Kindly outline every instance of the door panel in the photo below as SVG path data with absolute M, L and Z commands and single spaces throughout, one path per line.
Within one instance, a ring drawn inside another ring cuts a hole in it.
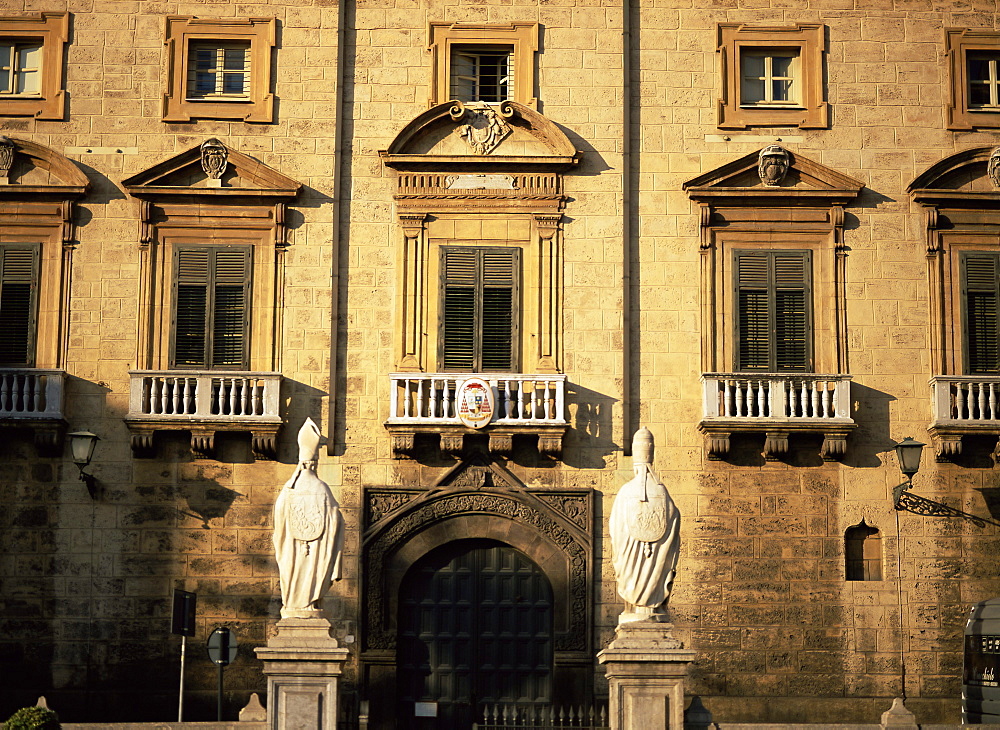
M 476 708 L 486 704 L 514 702 L 548 704 L 551 698 L 552 652 L 552 590 L 542 571 L 523 553 L 498 541 L 463 539 L 437 549 L 413 566 L 403 581 L 398 626 L 399 727 L 460 730 L 471 728 Z M 437 717 L 415 717 L 415 703 L 434 703 Z

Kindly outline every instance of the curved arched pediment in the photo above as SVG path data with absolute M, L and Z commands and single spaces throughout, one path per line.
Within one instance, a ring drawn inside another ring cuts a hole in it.
M 476 102 L 465 104 L 458 101 L 451 101 L 431 108 L 408 123 L 387 148 L 379 153 L 388 167 L 403 170 L 438 169 L 462 169 L 528 165 L 550 169 L 569 168 L 577 163 L 579 154 L 565 133 L 550 120 L 528 107 L 514 102 L 491 104 Z
M 63 192 L 72 197 L 83 194 L 89 186 L 89 182 L 83 171 L 70 159 L 45 146 L 29 140 L 14 138 L 0 138 L 0 153 L 5 148 L 9 149 L 11 157 L 8 176 L 11 185 L 2 186 L 3 191 L 9 195 L 16 194 L 20 191 L 26 194 L 43 192 L 52 193 Z
M 917 201 L 930 203 L 948 201 L 959 203 L 964 199 L 980 204 L 987 202 L 1000 204 L 1000 147 L 976 147 L 961 151 L 939 161 L 915 178 L 907 189 Z M 991 166 L 991 157 L 996 161 Z

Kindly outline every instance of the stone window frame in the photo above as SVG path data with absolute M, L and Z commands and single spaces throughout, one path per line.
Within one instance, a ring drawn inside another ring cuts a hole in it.
M 429 22 L 428 31 L 428 49 L 431 54 L 431 73 L 428 106 L 432 107 L 451 100 L 451 61 L 453 48 L 468 48 L 473 46 L 513 48 L 514 93 L 511 100 L 537 110 L 537 99 L 534 95 L 536 80 L 535 56 L 539 43 L 539 24 L 535 22 L 515 22 L 503 24 L 475 24 L 441 22 Z
M 980 110 L 969 108 L 969 89 L 968 60 L 969 54 L 981 53 L 994 56 L 1000 61 L 1000 32 L 992 29 L 948 27 L 944 30 L 948 73 L 949 73 L 946 109 L 946 122 L 948 130 L 996 129 L 1000 128 L 1000 108 L 993 110 Z
M 42 63 L 39 95 L 5 95 L 0 98 L 0 117 L 30 116 L 42 120 L 53 120 L 60 121 L 64 118 L 66 97 L 64 89 L 64 55 L 69 33 L 69 12 L 40 12 L 33 15 L 0 17 L 0 40 L 35 41 L 42 45 Z
M 829 127 L 829 106 L 825 98 L 824 72 L 825 42 L 825 25 L 817 23 L 802 23 L 791 26 L 750 26 L 740 23 L 720 23 L 717 28 L 717 50 L 720 60 L 720 94 L 717 101 L 718 129 L 745 129 L 751 127 L 780 126 L 819 129 Z M 742 58 L 744 53 L 766 53 L 770 51 L 792 51 L 798 56 L 797 76 L 800 86 L 797 105 L 763 104 L 746 105 L 741 103 Z
M 249 122 L 270 123 L 274 121 L 274 95 L 271 91 L 272 82 L 271 55 L 276 43 L 276 20 L 272 18 L 254 17 L 243 19 L 218 19 L 189 16 L 169 16 L 165 19 L 166 73 L 166 86 L 162 101 L 162 121 L 167 122 L 189 122 L 196 119 L 236 120 Z M 189 98 L 187 94 L 191 43 L 219 43 L 219 45 L 249 43 L 250 88 L 247 99 L 225 99 L 215 96 L 204 98 Z

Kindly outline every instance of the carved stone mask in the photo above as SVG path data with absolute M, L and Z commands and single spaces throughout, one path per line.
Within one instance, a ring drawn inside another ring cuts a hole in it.
M 758 171 L 761 181 L 765 186 L 774 187 L 779 186 L 787 173 L 790 164 L 788 152 L 778 145 L 772 145 L 761 150 L 758 163 Z
M 988 163 L 988 173 L 994 187 L 995 188 L 1000 188 L 1000 146 L 992 150 Z
M 228 150 L 218 139 L 212 138 L 205 141 L 201 146 L 201 165 L 203 170 L 210 179 L 219 180 L 225 171 L 228 163 Z
M 10 139 L 5 136 L 0 136 L 0 183 L 5 183 L 9 181 L 9 175 L 13 162 L 15 150 L 14 144 Z

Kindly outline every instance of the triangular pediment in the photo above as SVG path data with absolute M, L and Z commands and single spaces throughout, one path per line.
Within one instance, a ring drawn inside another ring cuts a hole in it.
M 765 184 L 759 166 L 762 150 L 758 150 L 687 181 L 683 186 L 692 199 L 705 201 L 725 199 L 727 204 L 759 205 L 763 202 L 778 204 L 784 198 L 790 204 L 808 201 L 825 201 L 829 204 L 844 205 L 856 198 L 864 186 L 862 182 L 801 155 L 784 149 L 788 160 L 787 171 L 781 179 L 771 184 Z
M 996 183 L 990 173 L 990 163 L 995 147 L 975 147 L 958 152 L 936 163 L 918 176 L 907 188 L 914 198 L 920 202 L 935 203 L 950 201 L 959 205 L 963 201 L 978 205 L 986 204 L 995 205 L 1000 204 L 1000 173 Z M 1000 167 L 1000 155 L 999 153 L 993 167 Z
M 387 166 L 400 170 L 443 169 L 462 170 L 501 169 L 522 166 L 554 170 L 569 168 L 577 163 L 579 154 L 565 133 L 553 122 L 527 106 L 513 102 L 497 104 L 451 102 L 431 108 L 414 119 L 403 128 L 388 147 L 380 153 Z
M 0 137 L 0 183 L 0 193 L 7 197 L 15 197 L 19 195 L 44 194 L 66 197 L 75 197 L 83 194 L 90 184 L 84 172 L 70 159 L 45 146 L 29 140 L 14 138 Z
M 150 167 L 124 180 L 123 184 L 130 193 L 138 196 L 164 194 L 253 195 L 258 196 L 293 197 L 301 189 L 301 184 L 257 160 L 225 145 L 226 159 L 224 172 L 218 180 L 212 178 L 204 169 L 202 163 L 202 145 L 198 145 Z

